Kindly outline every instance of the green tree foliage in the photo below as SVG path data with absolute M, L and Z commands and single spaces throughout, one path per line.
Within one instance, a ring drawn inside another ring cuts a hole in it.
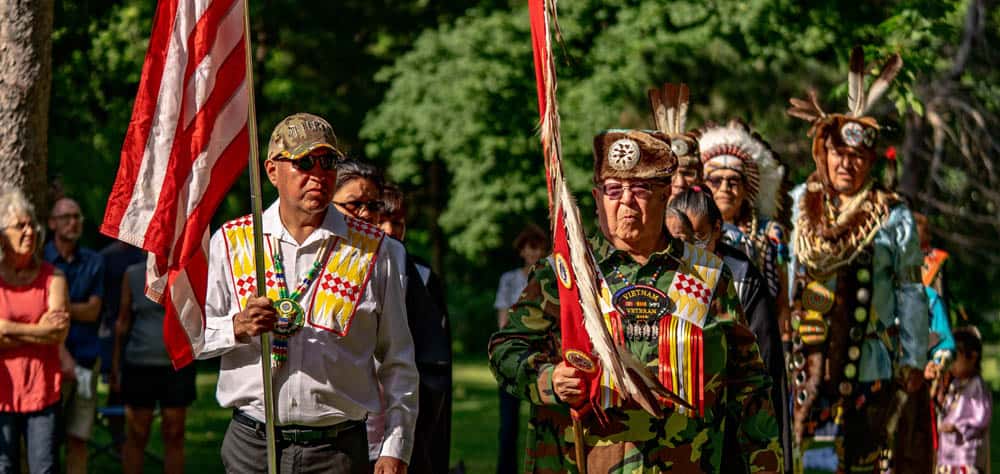
M 281 117 L 300 110 L 326 115 L 351 153 L 372 158 L 386 166 L 411 197 L 409 246 L 443 268 L 458 325 L 475 326 L 466 343 L 480 345 L 492 325 L 492 294 L 500 272 L 519 265 L 509 243 L 526 222 L 544 223 L 547 215 L 543 167 L 536 132 L 537 110 L 527 11 L 523 1 L 482 0 L 468 1 L 252 0 L 251 5 L 260 140 Z M 845 109 L 847 57 L 851 46 L 862 43 L 872 61 L 900 51 L 907 62 L 900 83 L 878 113 L 888 116 L 888 142 L 903 141 L 903 113 L 923 113 L 922 92 L 929 79 L 950 67 L 970 0 L 873 2 L 793 2 L 786 0 L 710 0 L 666 2 L 651 0 L 578 0 L 560 3 L 561 44 L 556 46 L 567 175 L 587 220 L 593 217 L 590 193 L 591 139 L 595 132 L 608 127 L 650 127 L 644 90 L 665 81 L 687 82 L 693 91 L 689 127 L 740 116 L 751 121 L 778 150 L 797 181 L 812 171 L 805 124 L 784 116 L 787 98 L 816 87 L 827 110 Z M 62 0 L 56 2 L 49 174 L 59 176 L 67 193 L 79 199 L 92 223 L 100 220 L 115 172 L 143 62 L 155 3 L 136 0 Z M 995 114 L 998 108 L 995 59 L 991 52 L 978 55 L 958 82 Z M 233 189 L 216 219 L 222 220 L 248 211 L 246 179 Z M 972 259 L 959 255 L 955 293 L 971 295 L 977 287 L 961 279 Z M 947 179 L 971 201 L 971 192 L 959 185 L 970 177 L 954 166 Z M 997 38 L 998 12 L 992 6 L 985 15 L 990 38 Z M 996 298 L 979 298 L 974 309 L 997 307 Z M 95 225 L 87 225 L 90 240 L 95 240 Z
M 967 2 L 860 2 L 847 7 L 840 2 L 734 1 L 577 1 L 560 3 L 561 44 L 556 46 L 563 147 L 569 182 L 580 200 L 585 219 L 593 215 L 590 195 L 591 137 L 605 127 L 650 127 L 645 89 L 666 81 L 689 83 L 693 93 L 688 128 L 737 116 L 749 120 L 777 148 L 795 181 L 800 181 L 813 170 L 806 124 L 785 116 L 788 98 L 816 88 L 827 111 L 846 110 L 846 62 L 852 45 L 864 44 L 870 64 L 877 64 L 893 51 L 904 55 L 906 70 L 877 114 L 885 116 L 887 145 L 902 141 L 902 113 L 924 113 L 914 82 L 924 74 L 943 68 L 942 50 L 958 42 Z M 387 164 L 392 175 L 412 190 L 426 185 L 435 162 L 446 167 L 448 193 L 445 201 L 415 204 L 442 208 L 437 222 L 413 222 L 413 226 L 442 226 L 451 253 L 445 270 L 473 327 L 487 320 L 492 288 L 500 271 L 516 266 L 516 259 L 507 246 L 526 220 L 544 221 L 546 208 L 543 168 L 535 127 L 537 115 L 527 10 L 522 4 L 508 11 L 476 12 L 422 35 L 411 50 L 376 77 L 390 85 L 383 102 L 367 116 L 361 135 L 368 154 Z
M 500 1 L 352 0 L 333 2 L 325 0 L 250 0 L 260 141 L 264 144 L 271 129 L 282 117 L 298 111 L 311 111 L 329 119 L 346 149 L 356 149 L 358 130 L 365 113 L 381 100 L 386 85 L 371 81 L 376 71 L 392 63 L 424 29 L 451 20 L 473 7 L 488 9 L 506 5 Z M 58 179 L 67 194 L 80 200 L 87 217 L 96 223 L 102 218 L 107 196 L 117 171 L 121 147 L 127 127 L 144 60 L 156 4 L 147 0 L 57 0 L 53 49 L 53 78 L 50 137 L 50 176 Z M 248 212 L 248 178 L 237 183 L 217 217 L 221 220 Z M 87 226 L 88 240 L 96 240 L 96 224 Z

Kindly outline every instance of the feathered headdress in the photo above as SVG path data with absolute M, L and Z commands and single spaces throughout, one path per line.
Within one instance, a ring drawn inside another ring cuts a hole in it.
M 680 165 L 698 164 L 698 142 L 696 134 L 685 131 L 690 94 L 687 84 L 666 83 L 660 88 L 652 88 L 647 91 L 654 122 L 655 128 L 669 137 L 671 149 L 676 156 Z
M 768 143 L 741 121 L 734 119 L 724 126 L 718 125 L 708 127 L 703 130 L 699 139 L 699 145 L 706 178 L 717 169 L 732 169 L 743 174 L 747 187 L 747 198 L 757 210 L 758 216 L 769 219 L 777 218 L 779 212 L 784 211 L 781 199 L 785 169 Z
M 808 121 L 812 124 L 809 135 L 813 137 L 812 153 L 821 177 L 826 185 L 830 179 L 826 176 L 825 143 L 828 137 L 836 147 L 847 147 L 856 149 L 864 156 L 873 157 L 877 156 L 874 150 L 879 128 L 879 124 L 875 118 L 866 115 L 872 107 L 884 94 L 901 69 L 903 62 L 899 54 L 892 55 L 882 67 L 879 75 L 865 92 L 865 82 L 866 67 L 862 47 L 856 46 L 851 53 L 848 81 L 848 112 L 844 114 L 826 114 L 820 106 L 815 91 L 809 91 L 806 100 L 794 98 L 789 99 L 791 106 L 787 111 L 788 115 Z

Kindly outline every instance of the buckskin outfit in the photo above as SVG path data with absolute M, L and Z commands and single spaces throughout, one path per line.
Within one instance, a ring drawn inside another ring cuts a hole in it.
M 747 328 L 731 276 L 717 256 L 671 237 L 665 247 L 652 253 L 645 264 L 638 263 L 627 252 L 614 248 L 608 238 L 599 234 L 589 239 L 600 271 L 605 276 L 608 287 L 603 289 L 602 311 L 612 338 L 622 345 L 669 389 L 693 405 L 693 411 L 663 401 L 664 416 L 657 419 L 632 402 L 621 402 L 602 378 L 598 407 L 583 419 L 586 466 L 589 473 L 722 472 L 736 455 L 755 471 L 779 471 L 781 463 L 777 424 L 769 397 L 770 383 L 751 332 Z M 568 284 L 559 260 L 538 264 L 521 298 L 510 310 L 510 323 L 490 339 L 490 365 L 503 389 L 531 403 L 525 473 L 578 472 L 569 407 L 556 396 L 551 377 L 560 357 L 560 314 L 558 286 Z M 677 159 L 670 151 L 670 140 L 664 133 L 632 130 L 610 130 L 595 137 L 595 178 L 658 179 L 666 185 Z M 725 452 L 724 423 L 738 423 L 738 452 Z
M 386 427 L 380 454 L 408 461 L 411 453 L 418 398 L 418 379 L 399 269 L 402 263 L 394 260 L 404 254 L 398 242 L 386 238 L 377 227 L 339 213 L 332 204 L 327 206 L 322 224 L 299 243 L 286 228 L 279 213 L 280 196 L 262 215 L 267 294 L 279 314 L 272 341 L 272 365 L 277 444 L 280 472 L 368 472 L 369 466 L 364 420 L 369 412 L 378 412 L 384 399 Z M 255 337 L 243 342 L 235 338 L 233 319 L 256 294 L 253 234 L 249 215 L 225 223 L 211 238 L 206 305 L 206 336 L 201 358 L 221 356 L 217 393 L 219 404 L 234 411 L 222 448 L 222 457 L 228 472 L 265 472 L 264 411 L 260 339 Z M 337 152 L 332 129 L 321 117 L 298 113 L 280 123 L 272 136 L 268 156 L 296 160 L 323 146 Z
M 813 92 L 808 100 L 793 99 L 789 114 L 812 122 L 812 152 L 817 171 L 793 191 L 793 225 L 791 271 L 793 351 L 789 365 L 792 382 L 795 436 L 806 449 L 817 434 L 833 435 L 837 472 L 875 472 L 891 469 L 892 455 L 890 433 L 898 418 L 898 400 L 906 397 L 897 387 L 912 377 L 911 371 L 922 372 L 926 360 L 928 329 L 927 306 L 920 278 L 921 254 L 912 214 L 896 195 L 885 190 L 869 176 L 858 192 L 852 196 L 836 195 L 827 172 L 827 140 L 838 150 L 851 149 L 865 159 L 874 160 L 879 124 L 864 113 L 880 97 L 902 65 L 898 55 L 891 59 L 873 84 L 866 102 L 863 88 L 864 60 L 859 48 L 854 49 L 851 62 L 849 114 L 825 114 L 820 108 Z

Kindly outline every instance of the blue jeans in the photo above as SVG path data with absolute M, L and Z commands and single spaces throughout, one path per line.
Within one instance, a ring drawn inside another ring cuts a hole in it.
M 0 474 L 14 474 L 20 472 L 20 452 L 22 435 L 25 439 L 28 465 L 31 474 L 55 474 L 59 472 L 58 459 L 57 415 L 59 402 L 39 411 L 27 413 L 0 412 Z

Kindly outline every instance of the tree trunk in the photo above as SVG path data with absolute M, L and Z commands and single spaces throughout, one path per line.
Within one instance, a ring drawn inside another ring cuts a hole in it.
M 51 82 L 51 54 L 54 0 L 0 0 L 0 173 L 5 185 L 19 187 L 35 205 L 40 214 L 46 214 L 46 173 L 48 122 Z

